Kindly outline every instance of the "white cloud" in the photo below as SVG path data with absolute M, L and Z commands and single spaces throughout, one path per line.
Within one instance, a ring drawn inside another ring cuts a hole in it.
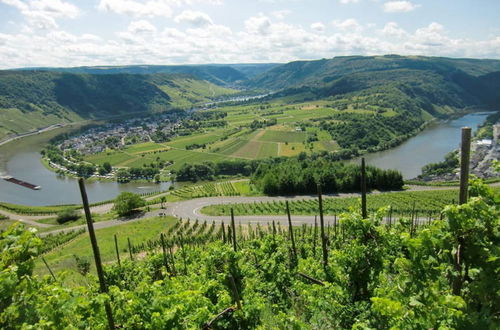
M 291 14 L 291 10 L 280 10 L 278 11 L 274 11 L 271 13 L 273 17 L 279 20 L 282 20 L 286 18 L 286 16 L 287 16 Z
M 57 29 L 58 25 L 55 18 L 76 18 L 80 13 L 80 9 L 73 4 L 59 0 L 38 0 L 25 2 L 17 0 L 0 0 L 2 2 L 18 9 L 25 18 L 27 25 L 24 27 L 25 31 L 29 32 L 51 30 Z
M 384 27 L 380 32 L 385 36 L 391 37 L 402 38 L 407 36 L 407 32 L 403 29 L 399 27 L 399 25 L 395 22 L 387 22 Z
M 135 34 L 145 34 L 152 33 L 156 32 L 156 28 L 149 22 L 145 20 L 137 20 L 139 21 L 134 21 L 129 24 L 128 29 L 129 32 Z
M 49 16 L 70 18 L 74 18 L 78 16 L 80 12 L 79 8 L 74 5 L 70 3 L 57 0 L 38 0 L 32 1 L 29 4 L 32 10 L 45 13 Z
M 98 9 L 105 12 L 115 12 L 113 13 L 137 17 L 145 16 L 148 17 L 171 17 L 173 12 L 172 7 L 178 7 L 184 5 L 192 5 L 200 3 L 203 4 L 216 5 L 220 5 L 224 2 L 221 0 L 148 0 L 144 1 L 138 0 L 100 0 L 97 6 Z M 7 0 L 11 2 L 16 0 Z
M 339 0 L 340 3 L 343 4 L 357 3 L 360 1 L 358 0 Z
M 266 35 L 270 33 L 271 23 L 270 19 L 266 16 L 265 16 L 261 14 L 258 16 L 252 17 L 246 20 L 245 22 L 245 26 L 246 30 L 253 34 L 255 34 Z
M 97 7 L 100 11 L 113 12 L 118 14 L 122 14 L 135 17 L 139 17 L 143 16 L 152 17 L 157 16 L 170 17 L 172 14 L 172 10 L 170 6 L 168 1 L 155 0 L 142 2 L 130 0 L 101 0 Z
M 419 5 L 411 3 L 413 2 L 407 1 L 389 1 L 385 3 L 384 4 L 384 11 L 389 13 L 404 12 L 409 12 L 421 6 Z
M 325 25 L 323 23 L 319 22 L 314 22 L 316 23 L 312 23 L 310 27 L 313 30 L 319 32 L 323 32 L 325 29 Z
M 441 46 L 446 44 L 449 40 L 446 35 L 444 28 L 441 24 L 434 22 L 425 27 L 417 29 L 414 36 L 418 43 L 427 46 Z
M 148 64 L 213 63 L 262 62 L 284 62 L 300 59 L 330 58 L 334 56 L 355 54 L 368 55 L 394 53 L 405 55 L 426 55 L 464 57 L 500 57 L 500 37 L 496 36 L 481 41 L 450 37 L 445 27 L 437 22 L 426 25 L 414 30 L 404 30 L 396 22 L 389 22 L 378 27 L 370 27 L 369 22 L 360 23 L 354 19 L 335 21 L 335 30 L 321 22 L 314 22 L 309 26 L 304 27 L 298 24 L 292 24 L 261 14 L 246 19 L 244 28 L 232 30 L 226 26 L 213 23 L 205 25 L 174 25 L 170 19 L 169 24 L 163 25 L 159 19 L 149 20 L 144 17 L 133 19 L 126 28 L 109 36 L 70 33 L 48 23 L 50 29 L 41 33 L 25 33 L 22 29 L 17 33 L 0 33 L 0 67 L 105 65 Z M 45 14 L 44 18 L 54 18 Z M 321 33 L 327 30 L 333 33 Z
M 179 15 L 175 17 L 174 21 L 178 23 L 188 23 L 192 25 L 197 27 L 201 27 L 214 24 L 213 23 L 213 22 L 209 15 L 205 13 L 197 11 L 185 10 Z
M 364 29 L 363 28 L 357 21 L 358 20 L 351 18 L 348 19 L 342 20 L 336 20 L 332 21 L 332 25 L 338 29 L 345 31 L 354 32 L 358 32 Z

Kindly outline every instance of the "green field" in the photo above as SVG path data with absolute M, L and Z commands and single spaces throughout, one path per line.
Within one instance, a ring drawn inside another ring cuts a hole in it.
M 284 142 L 292 143 L 296 143 L 305 141 L 306 135 L 305 133 L 301 132 L 290 132 L 282 131 L 266 130 L 264 134 L 258 139 L 262 141 L 273 142 L 279 142 L 286 143 Z
M 209 133 L 198 134 L 182 137 L 177 138 L 163 144 L 176 148 L 184 149 L 187 146 L 193 144 L 209 144 L 214 142 L 220 140 L 221 136 L 211 132 L 207 132 Z

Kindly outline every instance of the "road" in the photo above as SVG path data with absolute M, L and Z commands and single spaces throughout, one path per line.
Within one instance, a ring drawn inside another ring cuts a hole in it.
M 166 215 L 184 219 L 196 220 L 219 223 L 223 221 L 227 224 L 230 220 L 230 216 L 210 216 L 200 213 L 201 209 L 206 206 L 220 204 L 243 203 L 302 200 L 307 199 L 316 199 L 317 195 L 308 195 L 304 196 L 296 196 L 288 197 L 280 196 L 274 197 L 264 196 L 242 197 L 244 196 L 224 197 L 215 197 L 199 198 L 171 203 L 166 203 L 166 208 L 143 213 L 139 216 L 133 219 L 118 219 L 100 222 L 96 222 L 93 226 L 97 229 L 117 226 L 157 216 Z M 239 216 L 236 213 L 235 220 L 243 224 L 250 223 L 266 223 L 274 220 L 283 224 L 287 224 L 287 219 L 286 215 L 278 216 L 277 215 Z M 42 224 L 36 221 L 42 219 L 47 218 L 52 216 L 28 216 L 13 214 L 0 209 L 0 214 L 3 214 L 14 220 L 19 220 L 29 225 L 41 227 L 49 227 L 54 226 L 49 224 Z M 295 225 L 300 225 L 305 223 L 310 224 L 314 223 L 314 216 L 304 216 L 292 215 L 292 223 Z M 417 186 L 410 186 L 408 191 L 439 190 L 446 190 L 451 188 L 449 187 Z M 92 213 L 103 213 L 108 212 L 111 208 L 113 204 L 105 204 L 91 208 Z M 86 227 L 86 225 L 81 225 L 77 226 L 64 228 L 42 233 L 42 236 L 51 233 L 65 232 Z M 359 197 L 360 193 L 342 193 L 333 195 L 325 195 L 325 198 Z M 333 216 L 325 216 L 324 219 L 326 223 L 335 221 Z M 371 194 L 380 194 L 377 191 Z M 159 204 L 150 207 L 159 207 Z M 500 185 L 499 183 L 494 184 L 494 186 Z M 423 218 L 418 221 L 427 220 Z M 149 197 L 156 198 L 159 196 Z

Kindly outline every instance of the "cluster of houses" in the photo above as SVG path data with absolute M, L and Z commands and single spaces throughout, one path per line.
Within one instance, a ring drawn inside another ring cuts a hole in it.
M 163 114 L 158 116 L 138 119 L 131 119 L 120 122 L 106 124 L 101 126 L 90 128 L 80 135 L 68 138 L 58 145 L 61 150 L 73 149 L 77 151 L 81 154 L 92 154 L 104 151 L 108 148 L 118 149 L 128 144 L 152 141 L 153 134 L 158 134 L 158 132 L 168 135 L 180 125 L 178 118 L 169 114 Z

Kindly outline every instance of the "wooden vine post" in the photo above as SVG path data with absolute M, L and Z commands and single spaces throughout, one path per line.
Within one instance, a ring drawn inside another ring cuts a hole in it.
M 226 235 L 224 222 L 223 220 L 221 224 L 222 228 L 222 238 L 224 245 L 226 242 Z
M 361 160 L 361 204 L 362 218 L 365 219 L 367 218 L 367 206 L 366 195 L 367 191 L 366 178 L 366 171 L 365 160 L 364 156 Z
M 78 182 L 80 190 L 87 223 L 88 230 L 90 238 L 94 256 L 96 267 L 97 272 L 100 285 L 100 292 L 108 294 L 108 289 L 105 282 L 104 274 L 99 250 L 95 233 L 86 191 L 84 181 L 81 177 Z M 115 327 L 113 316 L 111 308 L 109 301 L 105 301 L 105 309 L 107 317 L 109 329 L 114 329 Z
M 233 249 L 236 253 L 237 249 L 236 233 L 234 217 L 234 212 L 232 207 L 230 211 L 231 215 L 231 226 Z
M 293 260 L 293 264 L 295 265 L 298 259 L 297 258 L 297 254 L 295 242 L 294 235 L 291 218 L 288 199 L 286 202 L 286 209 L 288 221 L 289 229 L 289 233 L 291 241 L 292 247 Z
M 470 158 L 471 136 L 471 127 L 462 127 L 461 138 L 461 150 L 460 173 L 460 183 L 459 204 L 463 204 L 467 202 L 468 196 L 468 190 L 469 168 Z
M 54 280 L 55 281 L 56 281 L 56 277 L 55 276 L 48 264 L 43 256 L 41 258 L 44 263 L 50 274 Z
M 322 244 L 323 264 L 324 269 L 326 274 L 326 269 L 328 265 L 328 255 L 326 237 L 325 238 L 324 222 L 323 209 L 322 192 L 321 185 L 319 184 L 317 185 L 318 197 L 318 201 L 320 220 L 320 232 Z
M 128 244 L 129 254 L 130 256 L 130 260 L 132 261 L 134 260 L 133 258 L 132 245 L 129 237 L 127 237 Z
M 313 243 L 313 256 L 316 257 L 316 253 L 317 235 L 317 215 L 315 215 L 314 222 L 314 226 Z
M 121 262 L 119 252 L 117 240 L 117 236 L 115 233 L 114 235 L 115 250 L 116 252 L 118 265 L 121 266 Z
M 461 137 L 461 149 L 460 172 L 460 182 L 459 201 L 459 205 L 467 203 L 468 195 L 469 164 L 470 161 L 471 127 L 463 127 Z M 458 244 L 454 262 L 454 267 L 456 274 L 453 280 L 452 287 L 452 291 L 454 295 L 460 295 L 464 280 L 464 279 L 467 275 L 468 269 L 467 265 L 465 272 L 466 276 L 462 276 L 463 268 L 462 264 L 463 262 L 464 251 L 466 248 L 466 242 L 463 236 L 458 236 L 457 238 Z

